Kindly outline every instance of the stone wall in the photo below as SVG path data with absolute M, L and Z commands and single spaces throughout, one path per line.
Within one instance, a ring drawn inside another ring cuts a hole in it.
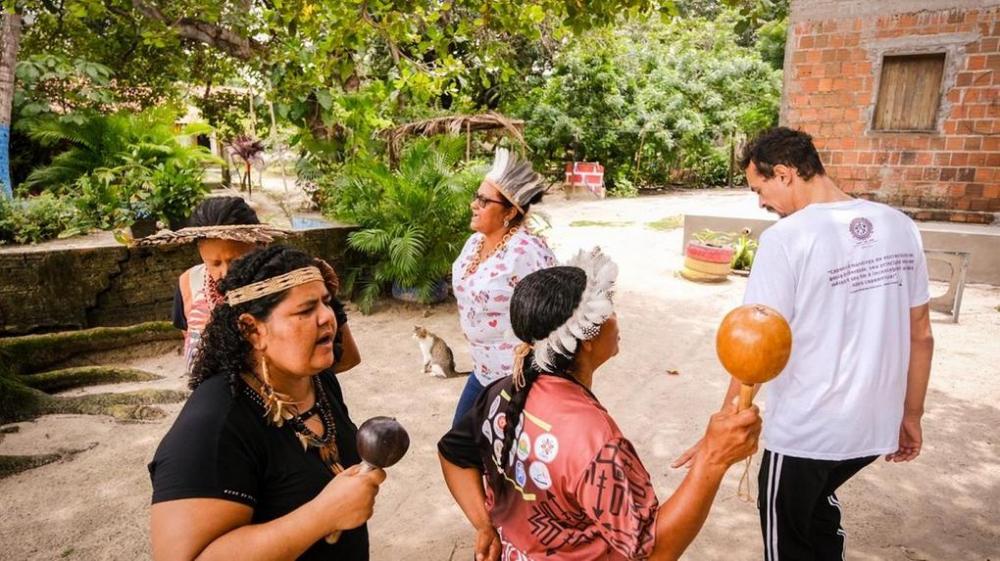
M 896 2 L 801 0 L 793 2 L 785 60 L 785 88 L 782 109 L 782 123 L 812 134 L 828 172 L 845 191 L 900 207 L 917 219 L 981 223 L 992 223 L 1000 212 L 1000 4 L 995 0 L 978 1 L 908 0 Z M 916 132 L 893 132 L 872 130 L 884 56 L 944 53 L 945 63 L 935 130 Z
M 149 321 L 170 319 L 173 297 L 179 275 L 200 260 L 194 245 L 154 248 L 128 248 L 111 242 L 92 247 L 59 248 L 45 245 L 0 249 L 0 336 L 105 326 L 124 326 Z M 352 230 L 348 226 L 298 231 L 285 242 L 328 260 L 338 271 L 345 268 L 346 235 Z

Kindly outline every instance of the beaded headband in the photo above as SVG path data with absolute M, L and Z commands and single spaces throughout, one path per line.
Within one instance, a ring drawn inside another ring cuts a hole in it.
M 232 306 L 254 300 L 289 289 L 296 286 L 315 281 L 326 281 L 318 266 L 308 266 L 271 278 L 231 290 L 226 293 L 226 303 Z

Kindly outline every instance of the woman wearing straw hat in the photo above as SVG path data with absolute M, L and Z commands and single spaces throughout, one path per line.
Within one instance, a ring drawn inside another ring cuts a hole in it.
M 136 246 L 170 245 L 196 242 L 202 262 L 181 273 L 174 296 L 173 313 L 173 325 L 185 332 L 184 354 L 188 371 L 192 368 L 195 355 L 203 332 L 211 317 L 213 309 L 222 299 L 217 286 L 225 276 L 232 262 L 251 251 L 287 235 L 286 231 L 260 223 L 258 216 L 241 196 L 209 197 L 196 207 L 186 227 L 176 231 L 166 231 L 135 241 Z M 346 371 L 360 363 L 360 355 L 347 323 L 347 316 L 341 302 L 334 297 L 333 304 L 339 327 L 335 349 L 337 359 L 335 367 L 336 372 Z

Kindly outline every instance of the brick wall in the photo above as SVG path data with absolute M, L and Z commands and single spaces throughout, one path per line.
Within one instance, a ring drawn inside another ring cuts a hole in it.
M 811 133 L 829 173 L 845 191 L 903 208 L 918 219 L 992 223 L 1000 211 L 1000 20 L 1000 4 L 940 2 L 840 2 L 834 5 L 824 0 L 801 0 L 793 4 L 785 62 L 785 91 L 782 110 L 782 124 Z M 871 130 L 884 55 L 946 53 L 941 102 L 935 131 L 898 133 Z M 933 9 L 954 5 L 966 6 L 948 9 Z
M 578 187 L 585 189 L 601 198 L 605 197 L 604 178 L 604 170 L 603 166 L 595 162 L 574 162 L 565 164 L 565 183 L 567 188 L 571 190 Z

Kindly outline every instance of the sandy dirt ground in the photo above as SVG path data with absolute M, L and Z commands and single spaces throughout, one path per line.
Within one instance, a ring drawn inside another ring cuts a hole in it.
M 560 259 L 580 248 L 600 244 L 621 264 L 617 303 L 622 333 L 622 353 L 598 371 L 593 389 L 637 447 L 663 501 L 680 482 L 685 473 L 668 467 L 672 459 L 700 436 L 709 414 L 718 406 L 728 379 L 714 355 L 714 331 L 725 312 L 740 302 L 746 280 L 739 278 L 717 285 L 698 285 L 679 279 L 681 230 L 658 231 L 647 223 L 687 212 L 756 215 L 754 198 L 743 193 L 709 191 L 622 200 L 568 202 L 555 198 L 541 207 L 550 219 L 549 239 Z M 1000 559 L 1000 441 L 993 431 L 1000 423 L 1000 310 L 1000 288 L 972 286 L 966 288 L 960 325 L 950 324 L 944 316 L 933 316 L 937 346 L 924 426 L 925 450 L 916 462 L 900 465 L 878 462 L 847 483 L 838 493 L 844 507 L 850 559 L 903 561 Z M 181 405 L 171 405 L 165 420 L 127 424 L 100 417 L 50 416 L 20 425 L 0 442 L 0 454 L 24 454 L 90 447 L 72 458 L 0 480 L 0 559 L 15 561 L 66 559 L 103 560 L 148 560 L 148 508 L 150 486 L 145 466 Z M 429 308 L 388 303 L 371 316 L 351 313 L 351 326 L 363 354 L 363 364 L 341 378 L 354 421 L 381 414 L 396 416 L 410 431 L 413 443 L 407 457 L 390 471 L 370 522 L 373 560 L 470 560 L 473 534 L 440 477 L 435 444 L 448 427 L 464 378 L 438 381 L 420 373 L 419 349 L 409 337 L 415 323 L 425 325 L 455 347 L 460 370 L 470 366 L 453 303 Z M 756 507 L 736 497 L 740 469 L 731 469 L 702 532 L 685 555 L 685 560 L 749 560 L 762 558 Z M 177 350 L 117 359 L 166 377 L 140 387 L 184 387 Z M 572 226 L 580 220 L 611 222 L 616 225 Z M 111 390 L 135 389 L 136 385 L 121 385 Z

